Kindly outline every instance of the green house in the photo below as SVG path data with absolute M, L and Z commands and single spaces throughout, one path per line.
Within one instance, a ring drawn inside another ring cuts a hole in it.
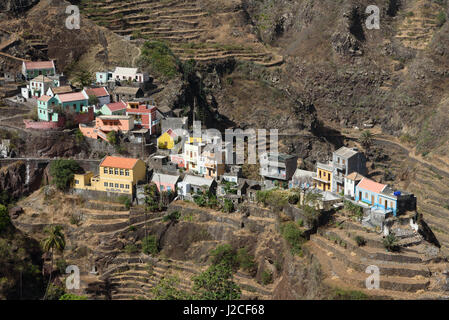
M 37 107 L 38 119 L 41 121 L 58 121 L 58 117 L 57 113 L 54 113 L 54 107 L 58 106 L 59 104 L 58 100 L 54 97 L 50 97 L 50 96 L 45 95 L 37 99 Z
M 29 80 L 34 78 L 40 75 L 47 76 L 53 76 L 57 73 L 56 72 L 55 66 L 53 61 L 37 61 L 39 62 L 24 61 L 22 65 L 22 73 L 26 80 Z
M 58 103 L 62 108 L 64 111 L 78 113 L 83 112 L 83 107 L 88 106 L 88 102 L 89 98 L 85 91 L 84 90 L 80 92 L 62 94 L 58 94 L 54 97 L 57 99 Z

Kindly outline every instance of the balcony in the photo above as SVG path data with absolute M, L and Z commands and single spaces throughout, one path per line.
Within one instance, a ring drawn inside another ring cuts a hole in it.
M 285 171 L 278 172 L 280 171 L 276 169 L 271 169 L 261 168 L 260 171 L 260 175 L 264 177 L 275 179 L 286 180 L 286 175 Z
M 344 182 L 344 176 L 340 175 L 334 175 L 334 177 L 333 177 L 336 182 L 343 184 Z

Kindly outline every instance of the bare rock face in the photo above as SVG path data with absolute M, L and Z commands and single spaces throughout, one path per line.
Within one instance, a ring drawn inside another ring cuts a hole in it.
M 5 167 L 0 170 L 0 191 L 6 192 L 12 199 L 17 199 L 34 191 L 40 187 L 44 168 L 40 167 L 36 164 L 32 163 L 26 163 L 23 161 L 18 161 L 6 167 Z
M 0 12 L 4 12 L 14 14 L 18 14 L 22 13 L 26 11 L 40 1 L 38 0 L 20 0 L 22 1 L 14 0 L 0 0 Z

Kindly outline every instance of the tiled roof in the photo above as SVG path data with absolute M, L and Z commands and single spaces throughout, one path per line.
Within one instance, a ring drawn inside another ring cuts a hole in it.
M 361 181 L 357 186 L 359 188 L 376 193 L 379 193 L 383 191 L 386 186 L 387 185 L 382 184 L 372 180 L 365 177 Z
M 127 106 L 124 102 L 120 101 L 120 102 L 111 103 L 107 104 L 106 105 L 110 111 L 114 111 L 123 110 L 127 108 Z
M 168 129 L 166 132 L 170 137 L 174 138 L 178 137 L 177 136 L 173 131 L 172 129 Z
M 201 177 L 189 175 L 186 175 L 184 178 L 183 182 L 189 184 L 197 186 L 202 186 L 207 185 L 205 186 L 210 187 L 212 184 L 214 180 L 212 179 L 208 179 Z
M 44 95 L 42 96 L 36 100 L 40 101 L 45 102 L 49 101 L 52 97 L 50 96 Z
M 364 176 L 357 172 L 353 172 L 345 177 L 347 178 L 347 179 L 355 181 L 358 181 L 364 178 Z
M 74 101 L 87 100 L 86 96 L 82 93 L 84 92 L 77 92 L 73 93 L 59 94 L 57 95 L 61 101 L 62 102 L 69 102 Z
M 111 156 L 106 156 L 100 164 L 100 166 L 104 167 L 108 167 L 124 169 L 133 169 L 136 164 L 138 161 L 138 159 L 130 158 L 115 157 Z
M 24 62 L 27 70 L 42 69 L 50 69 L 54 68 L 54 64 L 53 61 L 38 61 L 34 62 Z
M 49 78 L 42 75 L 40 75 L 38 76 L 31 80 L 31 81 L 38 82 L 52 82 L 54 81 Z
M 92 96 L 100 97 L 109 96 L 109 94 L 105 87 L 101 87 L 99 88 L 90 88 L 85 90 L 88 96 L 94 95 Z
M 135 95 L 137 94 L 139 90 L 142 90 L 138 87 L 131 87 L 119 86 L 114 89 L 114 93 L 118 94 L 122 94 Z
M 173 185 L 177 183 L 180 177 L 179 175 L 171 175 L 158 173 L 154 173 L 152 178 L 152 182 L 157 183 L 164 183 L 173 184 Z
M 343 158 L 349 158 L 358 153 L 358 151 L 354 149 L 346 147 L 341 147 L 341 148 L 335 151 L 334 154 Z
M 137 72 L 138 72 L 138 68 L 132 68 L 120 67 L 116 67 L 115 72 L 113 73 L 117 73 L 124 76 L 128 76 L 134 77 Z
M 59 87 L 54 87 L 51 89 L 54 94 L 56 94 L 71 93 L 73 91 L 71 87 L 69 86 L 61 86 Z

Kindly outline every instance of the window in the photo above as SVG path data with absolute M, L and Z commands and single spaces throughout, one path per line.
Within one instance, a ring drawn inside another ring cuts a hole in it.
M 171 187 L 169 186 L 167 186 L 167 191 L 171 191 Z
M 126 170 L 125 172 L 125 176 L 129 176 L 129 170 Z
M 163 185 L 160 185 L 160 189 L 162 192 L 165 188 Z
M 79 184 L 79 180 L 75 180 L 75 184 Z
M 109 168 L 109 174 L 113 174 L 113 169 L 111 168 Z
M 129 189 L 130 187 L 128 183 L 125 187 L 127 188 L 125 189 Z
M 365 198 L 368 198 L 368 194 L 369 193 L 365 192 Z
M 124 188 L 124 184 L 120 184 L 120 188 L 123 189 Z
M 115 185 L 115 188 L 119 188 L 119 184 L 117 182 Z
M 106 182 L 104 182 L 104 186 L 107 187 L 108 187 L 108 183 Z
M 122 169 L 120 169 L 120 175 L 123 176 L 124 174 L 124 170 Z
M 108 169 L 106 168 L 104 168 L 104 174 L 108 174 Z
M 117 169 L 113 170 L 115 171 L 115 175 L 118 175 L 119 174 L 119 170 Z
M 113 187 L 115 185 L 113 183 L 109 183 L 109 187 Z

